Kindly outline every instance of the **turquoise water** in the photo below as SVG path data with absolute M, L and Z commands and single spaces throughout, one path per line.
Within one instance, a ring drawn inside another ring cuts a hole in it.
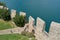
M 16 12 L 23 11 L 27 13 L 27 16 L 31 15 L 32 16 L 36 19 L 37 15 L 38 16 L 44 20 L 46 21 L 46 31 L 50 31 L 47 29 L 49 29 L 51 21 L 53 21 L 60 22 L 60 0 L 0 0 L 1 1 L 6 3 L 8 8 L 12 9 L 16 9 L 18 11 Z

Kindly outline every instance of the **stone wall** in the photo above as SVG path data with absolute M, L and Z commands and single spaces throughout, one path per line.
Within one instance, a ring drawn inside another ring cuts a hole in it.
M 3 9 L 4 7 L 5 6 L 0 6 L 0 9 Z
M 16 14 L 16 10 L 12 9 L 11 12 L 11 19 L 13 19 L 14 18 Z
M 32 32 L 33 29 L 34 31 L 34 23 L 35 21 L 33 17 L 31 16 L 29 16 L 29 26 L 28 30 L 29 28 L 28 32 Z
M 40 29 L 38 30 L 43 31 L 45 27 L 45 21 L 38 17 L 37 16 L 36 25 L 36 29 Z
M 47 33 L 43 31 L 45 31 L 45 21 L 38 17 L 37 18 L 36 24 L 35 35 L 37 40 L 47 40 Z
M 24 12 L 20 12 L 19 15 L 26 16 L 26 13 Z
M 52 21 L 50 26 L 49 37 L 50 35 L 50 40 L 60 40 L 60 23 L 59 23 Z
M 34 28 L 35 33 L 36 34 L 34 34 L 37 40 L 60 40 L 60 23 L 59 23 L 52 21 L 50 26 L 50 30 L 48 34 L 45 30 L 45 23 L 46 25 L 45 21 L 38 17 L 37 18 L 36 22 L 36 26 L 34 26 L 34 22 L 36 21 L 33 20 L 35 19 L 30 16 L 29 19 L 29 29 L 27 29 L 31 32 Z
M 34 25 L 35 23 L 35 19 L 31 16 L 29 16 L 29 20 L 28 24 L 27 24 L 22 28 L 18 28 L 20 27 L 11 29 L 2 30 L 1 29 L 0 34 L 6 34 L 17 33 L 21 33 L 21 32 L 26 30 L 28 32 L 33 32 L 34 29 L 35 34 L 33 35 L 35 35 L 37 40 L 60 40 L 60 23 L 59 23 L 52 21 L 50 26 L 50 30 L 48 34 L 45 30 L 45 23 L 46 25 L 45 21 L 38 17 L 37 16 L 36 22 L 36 26 Z M 16 14 L 16 10 L 12 9 L 11 12 L 11 19 L 13 19 L 14 18 Z M 20 12 L 19 16 L 20 15 L 26 16 L 26 13 L 24 12 Z M 3 7 L 4 6 L 0 6 L 0 9 L 3 9 Z M 6 8 L 5 6 L 4 9 L 7 9 L 8 10 L 7 6 Z

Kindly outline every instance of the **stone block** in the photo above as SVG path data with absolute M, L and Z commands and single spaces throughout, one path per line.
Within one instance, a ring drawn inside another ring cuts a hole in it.
M 3 9 L 4 6 L 0 6 L 0 9 Z
M 25 16 L 26 16 L 26 13 L 24 12 L 20 12 L 20 15 Z
M 14 18 L 16 14 L 16 10 L 12 9 L 11 12 L 11 19 L 13 19 Z
M 30 16 L 29 19 L 29 32 L 33 32 L 32 31 L 34 28 L 34 22 L 35 22 L 34 18 Z
M 50 36 L 52 40 L 55 39 L 53 40 L 58 40 L 59 39 L 60 40 L 59 37 L 60 39 L 60 23 L 59 23 L 52 21 L 50 27 L 49 36 Z
M 45 29 L 45 21 L 38 17 L 37 16 L 36 27 L 37 31 L 39 28 L 39 31 L 44 31 Z

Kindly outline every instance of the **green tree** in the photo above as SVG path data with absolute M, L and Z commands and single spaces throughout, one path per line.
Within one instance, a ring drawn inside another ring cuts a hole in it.
M 21 16 L 17 14 L 16 15 L 14 19 L 15 24 L 20 27 L 24 27 L 25 23 L 25 16 L 22 16 L 21 14 Z
M 4 9 L 0 9 L 0 20 L 2 18 L 2 14 L 4 11 Z
M 3 20 L 7 21 L 11 20 L 10 14 L 10 10 L 2 9 L 0 9 L 0 19 L 5 19 Z
M 6 7 L 6 3 L 2 2 L 0 2 L 0 5 Z
M 6 22 L 7 21 L 11 20 L 10 14 L 10 10 L 8 10 L 4 9 L 4 12 L 2 14 L 2 20 L 3 18 Z
M 10 10 L 4 9 L 5 8 L 1 9 L 0 10 L 0 19 L 5 19 L 3 20 L 7 21 L 11 20 L 10 14 Z M 6 4 L 2 2 L 0 2 L 0 5 L 6 7 Z

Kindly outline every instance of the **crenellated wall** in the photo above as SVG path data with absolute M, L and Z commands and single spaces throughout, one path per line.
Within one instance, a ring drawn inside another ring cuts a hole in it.
M 50 40 L 60 40 L 60 23 L 59 23 L 52 21 L 50 27 L 49 36 Z
M 29 18 L 29 25 L 28 30 L 29 28 L 28 32 L 32 32 L 34 28 L 34 23 L 35 21 L 33 17 L 31 15 Z
M 14 18 L 16 14 L 16 10 L 12 9 L 11 12 L 11 19 L 13 19 Z
M 35 20 L 32 16 L 30 16 L 29 20 L 30 21 L 29 24 L 30 22 L 29 27 L 28 31 L 30 28 L 31 33 L 34 28 L 35 33 L 36 34 L 34 34 L 37 40 L 60 40 L 60 23 L 59 23 L 52 21 L 50 26 L 50 30 L 48 34 L 45 30 L 45 23 L 46 25 L 45 21 L 38 17 L 37 16 L 36 22 L 36 26 L 33 26 L 35 22 L 34 20 Z M 32 18 L 34 19 L 32 20 L 31 21 Z M 32 23 L 32 27 L 31 25 Z M 33 28 L 33 29 L 32 30 L 32 28 Z
M 34 29 L 34 34 L 37 40 L 60 40 L 60 23 L 52 21 L 50 27 L 49 33 L 48 34 L 45 30 L 45 26 L 46 22 L 42 19 L 38 17 L 37 16 L 36 22 L 36 26 L 34 25 L 35 23 L 35 19 L 31 16 L 29 16 L 29 18 L 28 22 L 29 20 L 28 24 L 25 25 L 24 28 L 21 29 L 22 30 L 24 29 L 24 32 L 26 30 L 28 32 L 33 32 Z M 11 19 L 13 19 L 14 18 L 16 14 L 16 10 L 12 9 L 11 12 Z M 6 30 L 0 31 L 0 34 L 3 34 L 1 33 L 5 34 L 11 33 L 11 29 L 10 32 L 8 28 L 7 33 L 6 32 Z M 12 29 L 14 33 L 18 33 L 23 31 L 21 31 L 20 32 L 20 28 L 19 31 L 15 30 L 16 29 Z M 19 16 L 20 15 L 26 16 L 26 13 L 24 12 L 20 12 Z M 3 6 L 0 6 L 0 9 L 3 9 Z M 5 7 L 4 8 L 8 10 L 10 8 Z

